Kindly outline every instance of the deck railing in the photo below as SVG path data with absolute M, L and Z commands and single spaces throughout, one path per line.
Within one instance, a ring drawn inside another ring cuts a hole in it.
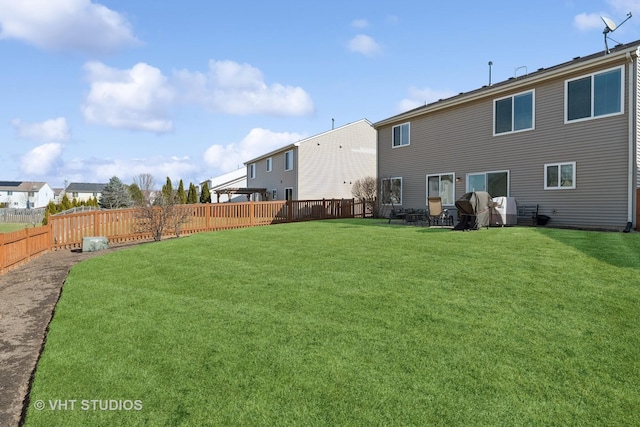
M 3 273 L 39 255 L 52 250 L 81 248 L 83 237 L 98 236 L 106 237 L 111 243 L 123 243 L 137 241 L 152 240 L 154 236 L 148 228 L 140 226 L 144 216 L 139 208 L 126 209 L 100 210 L 50 216 L 46 226 L 30 228 L 10 233 L 0 234 L 0 273 Z M 163 230 L 163 236 L 185 235 L 210 231 L 258 226 L 281 223 L 338 218 L 365 217 L 364 203 L 350 199 L 327 199 L 325 200 L 252 202 L 209 204 L 177 205 L 172 207 L 175 216 L 180 218 L 179 228 L 168 226 Z

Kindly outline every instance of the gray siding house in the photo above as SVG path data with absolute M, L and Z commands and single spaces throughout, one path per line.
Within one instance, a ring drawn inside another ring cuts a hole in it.
M 636 225 L 636 195 L 638 184 L 638 127 L 640 122 L 638 61 L 640 45 L 639 41 L 617 47 L 608 54 L 601 52 L 545 69 L 420 107 L 375 123 L 378 134 L 378 175 L 382 203 L 410 208 L 426 208 L 428 196 L 441 196 L 445 207 L 455 212 L 455 201 L 467 191 L 488 191 L 493 197 L 504 196 L 515 198 L 518 204 L 539 205 L 539 213 L 551 217 L 550 226 L 623 229 L 630 223 Z
M 104 183 L 71 183 L 65 188 L 64 192 L 70 200 L 76 199 L 77 202 L 87 201 L 92 198 L 94 198 L 97 200 L 101 197 L 103 189 L 108 184 Z
M 247 169 L 247 188 L 265 188 L 268 200 L 308 200 L 352 198 L 351 188 L 355 181 L 368 176 L 376 177 L 376 131 L 368 120 L 363 119 L 305 139 L 245 162 Z

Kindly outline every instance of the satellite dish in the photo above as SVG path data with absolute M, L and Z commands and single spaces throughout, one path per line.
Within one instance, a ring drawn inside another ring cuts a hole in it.
M 601 18 L 605 25 L 605 29 L 603 30 L 605 45 L 605 54 L 611 53 L 608 47 L 608 39 L 610 38 L 607 34 L 614 32 L 617 28 L 623 24 L 632 17 L 631 11 L 627 14 L 627 18 L 618 25 L 616 25 L 614 21 L 607 17 L 601 16 Z
M 606 26 L 604 31 L 606 32 L 606 33 L 615 31 L 617 27 L 617 26 L 610 18 L 606 17 L 601 17 L 601 18 L 605 25 Z

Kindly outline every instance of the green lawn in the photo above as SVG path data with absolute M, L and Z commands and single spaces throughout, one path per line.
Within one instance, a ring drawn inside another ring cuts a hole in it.
M 0 223 L 0 233 L 7 233 L 24 229 L 29 227 L 33 225 L 29 224 L 24 224 L 4 223 Z
M 464 232 L 391 225 L 375 220 L 341 220 L 290 224 L 210 233 L 139 246 L 85 261 L 73 268 L 62 292 L 36 374 L 26 421 L 26 426 L 131 425 L 203 426 L 208 425 L 325 425 L 366 426 L 389 425 L 507 425 L 640 425 L 640 233 L 610 233 L 519 227 Z M 66 410 L 51 407 L 66 400 Z

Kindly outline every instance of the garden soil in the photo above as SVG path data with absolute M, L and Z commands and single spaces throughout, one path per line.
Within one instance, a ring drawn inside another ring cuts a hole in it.
M 122 245 L 95 252 L 86 252 L 67 250 L 54 251 L 40 256 L 18 267 L 0 275 L 0 427 L 12 427 L 21 425 L 29 402 L 28 396 L 34 372 L 46 339 L 49 324 L 62 291 L 63 285 L 72 266 L 83 260 L 121 249 L 132 245 Z

